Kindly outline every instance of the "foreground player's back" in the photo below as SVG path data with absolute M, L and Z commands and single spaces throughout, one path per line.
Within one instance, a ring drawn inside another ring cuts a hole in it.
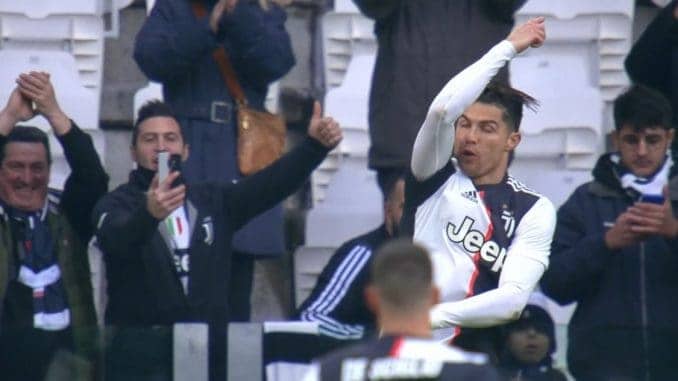
M 371 340 L 347 348 L 320 359 L 305 379 L 306 381 L 317 380 L 330 381 L 407 380 L 498 380 L 499 376 L 493 367 L 488 364 L 486 355 L 468 352 L 441 344 L 435 340 L 395 336 L 389 336 Z

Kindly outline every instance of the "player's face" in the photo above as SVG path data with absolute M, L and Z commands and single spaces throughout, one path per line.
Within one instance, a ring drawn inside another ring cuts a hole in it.
M 514 330 L 508 335 L 507 342 L 507 347 L 516 359 L 525 364 L 538 364 L 548 353 L 550 345 L 549 337 L 543 333 L 530 326 L 518 330 Z
M 185 161 L 188 156 L 188 146 L 184 143 L 179 124 L 174 118 L 162 116 L 147 118 L 138 126 L 139 130 L 135 145 L 131 148 L 133 160 L 141 167 L 154 171 L 158 171 L 158 152 L 166 151 L 172 154 L 180 154 Z
M 0 198 L 11 207 L 24 211 L 37 211 L 43 207 L 46 199 L 50 174 L 50 168 L 47 158 L 47 151 L 44 145 L 38 142 L 11 142 L 5 146 L 5 156 L 0 166 Z
M 454 147 L 454 153 L 463 172 L 472 179 L 475 185 L 499 183 L 505 175 L 507 170 L 509 154 L 518 144 L 520 140 L 520 134 L 512 131 L 503 118 L 503 110 L 495 105 L 476 102 L 467 108 L 457 120 Z
M 673 138 L 674 130 L 667 130 L 660 127 L 650 127 L 639 130 L 635 130 L 631 125 L 623 125 L 621 129 L 615 132 L 613 135 L 616 146 L 620 154 L 622 164 L 631 171 L 634 175 L 642 177 L 650 177 L 657 171 L 663 162 L 668 148 Z

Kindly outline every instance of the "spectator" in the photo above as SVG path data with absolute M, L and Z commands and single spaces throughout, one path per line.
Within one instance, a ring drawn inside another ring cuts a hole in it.
M 369 279 L 369 264 L 373 258 L 372 253 L 388 240 L 397 236 L 404 203 L 404 177 L 398 174 L 387 179 L 383 178 L 380 185 L 384 196 L 384 223 L 377 229 L 346 242 L 337 250 L 323 270 L 311 294 L 301 306 L 299 316 L 301 320 L 319 322 L 322 334 L 341 339 L 359 339 L 376 327 L 375 317 L 365 304 L 363 294 Z
M 671 125 L 671 109 L 668 100 L 655 91 L 636 84 L 614 101 L 615 130 L 612 135 L 617 151 L 601 155 L 593 171 L 593 181 L 579 186 L 559 210 L 552 250 L 552 264 L 542 280 L 542 291 L 561 304 L 578 303 L 568 329 L 568 368 L 577 380 L 670 380 L 678 373 L 678 353 L 674 350 L 678 337 L 678 306 L 672 302 L 678 288 L 678 279 L 675 275 L 678 270 L 677 243 L 678 224 L 673 211 L 678 205 L 676 201 L 676 168 L 667 152 L 674 135 Z
M 556 349 L 555 325 L 552 318 L 546 310 L 535 304 L 528 304 L 523 311 L 519 319 L 503 327 L 504 337 L 503 348 L 500 355 L 499 362 L 500 371 L 507 380 L 516 381 L 568 381 L 563 373 L 552 367 L 552 356 Z
M 481 354 L 468 353 L 456 348 L 450 347 L 431 339 L 429 320 L 429 310 L 438 301 L 439 292 L 432 282 L 432 267 L 427 251 L 423 248 L 401 239 L 386 244 L 378 251 L 371 265 L 371 281 L 365 292 L 366 302 L 377 317 L 381 335 L 377 338 L 333 352 L 321 358 L 306 375 L 305 381 L 320 380 L 327 381 L 345 379 L 341 376 L 350 375 L 350 380 L 414 380 L 418 379 L 435 380 L 499 380 L 496 370 L 487 364 L 487 357 Z
M 153 101 L 140 109 L 132 139 L 131 154 L 138 167 L 132 171 L 128 182 L 102 198 L 95 208 L 93 217 L 98 227 L 96 234 L 107 268 L 108 302 L 105 322 L 122 328 L 112 338 L 108 368 L 109 379 L 149 379 L 153 375 L 170 378 L 171 349 L 170 325 L 179 322 L 207 322 L 210 328 L 210 380 L 223 380 L 225 368 L 225 328 L 231 319 L 227 298 L 232 270 L 230 245 L 234 232 L 249 220 L 289 195 L 304 182 L 311 172 L 341 140 L 341 130 L 331 118 L 322 118 L 318 102 L 308 129 L 309 137 L 298 147 L 264 170 L 235 184 L 190 184 L 172 185 L 182 174 L 174 170 L 163 182 L 157 178 L 158 153 L 162 151 L 180 155 L 184 161 L 189 157 L 189 147 L 183 139 L 182 132 L 168 105 Z
M 443 303 L 434 308 L 431 315 L 434 328 L 454 328 L 454 343 L 464 348 L 489 353 L 494 359 L 501 340 L 496 326 L 518 318 L 547 266 L 551 240 L 555 223 L 555 210 L 549 200 L 535 193 L 507 173 L 510 156 L 521 140 L 519 130 L 523 105 L 534 103 L 534 99 L 516 90 L 489 81 L 510 59 L 530 46 L 539 46 L 545 39 L 544 18 L 535 18 L 518 27 L 480 59 L 450 80 L 433 102 L 415 142 L 411 167 L 414 176 L 406 185 L 405 225 L 409 231 L 414 220 L 414 240 L 430 248 L 436 274 L 436 284 L 441 288 Z
M 219 47 L 224 47 L 233 65 L 250 107 L 262 109 L 269 85 L 289 71 L 295 63 L 289 37 L 284 27 L 286 14 L 276 1 L 262 0 L 202 0 L 210 13 L 208 19 L 197 19 L 193 14 L 191 0 L 158 0 L 136 38 L 134 57 L 142 71 L 152 80 L 162 83 L 165 102 L 172 108 L 192 153 L 185 164 L 183 173 L 189 184 L 210 181 L 229 183 L 241 180 L 236 158 L 237 152 L 236 104 L 229 93 L 211 53 Z M 234 271 L 229 296 L 233 320 L 249 321 L 254 257 L 276 257 L 284 252 L 282 207 L 271 205 L 271 209 L 254 218 L 234 235 L 232 245 Z
M 73 354 L 88 366 L 78 368 L 77 379 L 93 379 L 93 363 L 96 359 L 96 324 L 87 253 L 87 245 L 93 229 L 89 222 L 89 215 L 97 199 L 106 192 L 108 179 L 90 138 L 60 108 L 48 73 L 31 72 L 20 75 L 5 107 L 0 113 L 0 231 L 3 238 L 0 247 L 0 370 L 3 380 L 43 380 L 54 357 L 60 351 Z M 62 193 L 49 189 L 51 158 L 47 135 L 37 127 L 15 126 L 38 115 L 44 116 L 62 147 L 71 171 Z
M 663 9 L 646 29 L 633 46 L 625 62 L 628 74 L 635 83 L 642 84 L 661 92 L 671 103 L 674 110 L 678 110 L 678 1 L 674 0 Z M 674 130 L 678 125 L 676 116 L 674 113 L 673 124 Z M 676 153 L 678 140 L 674 140 L 672 149 Z
M 513 14 L 526 0 L 436 0 L 418 1 L 396 0 L 353 0 L 365 16 L 374 20 L 378 47 L 377 59 L 373 74 L 369 108 L 369 126 L 371 146 L 369 153 L 369 167 L 377 170 L 378 177 L 391 170 L 398 172 L 405 171 L 409 164 L 412 147 L 421 121 L 425 118 L 427 107 L 449 78 L 475 61 L 497 41 L 507 35 L 513 26 Z M 508 69 L 502 69 L 498 78 L 503 83 L 508 84 Z

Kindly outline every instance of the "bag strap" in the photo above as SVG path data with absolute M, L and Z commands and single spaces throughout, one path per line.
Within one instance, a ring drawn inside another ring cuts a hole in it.
M 221 43 L 212 53 L 214 59 L 221 74 L 223 80 L 230 94 L 234 99 L 238 105 L 247 105 L 247 100 L 243 90 L 239 83 L 237 76 L 225 49 L 223 45 Z M 199 0 L 192 0 L 191 4 L 194 15 L 198 18 L 203 18 L 209 16 L 204 2 Z

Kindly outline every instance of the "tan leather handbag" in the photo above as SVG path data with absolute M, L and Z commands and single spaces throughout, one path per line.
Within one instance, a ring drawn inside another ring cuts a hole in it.
M 283 155 L 286 135 L 286 126 L 283 118 L 270 112 L 257 110 L 248 106 L 247 100 L 224 47 L 221 45 L 212 53 L 229 93 L 236 103 L 238 136 L 237 149 L 238 166 L 241 173 L 246 176 L 254 173 L 266 167 Z M 199 18 L 207 16 L 207 11 L 203 2 L 193 1 L 192 5 L 195 16 Z

